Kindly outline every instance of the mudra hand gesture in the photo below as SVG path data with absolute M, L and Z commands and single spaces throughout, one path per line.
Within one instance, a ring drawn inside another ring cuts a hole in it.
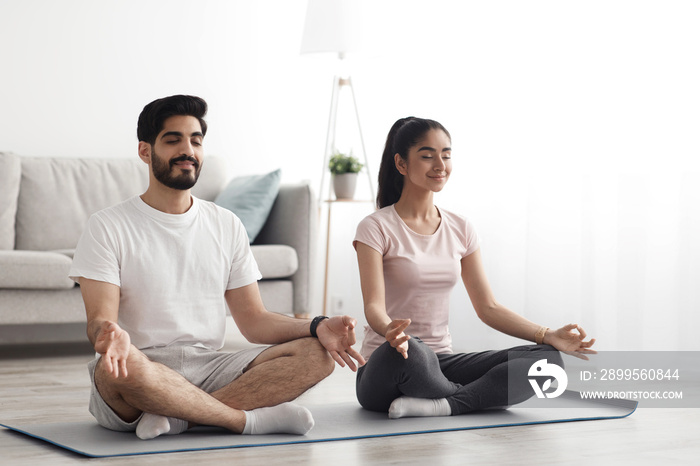
M 576 324 L 568 324 L 552 332 L 550 339 L 550 344 L 561 352 L 586 360 L 590 359 L 585 354 L 597 354 L 597 351 L 590 349 L 597 340 L 591 339 L 588 341 L 584 341 L 587 335 L 583 328 Z
M 126 364 L 130 349 L 131 343 L 129 334 L 125 331 L 116 323 L 109 322 L 104 324 L 97 335 L 95 345 L 95 349 L 104 359 L 107 370 L 114 378 L 124 377 L 128 376 Z
M 319 341 L 326 349 L 337 363 L 343 368 L 347 364 L 352 371 L 357 371 L 357 366 L 352 359 L 356 360 L 360 366 L 364 365 L 365 361 L 361 354 L 351 347 L 355 344 L 356 339 L 354 330 L 356 326 L 356 320 L 348 316 L 338 316 L 324 320 L 317 330 Z
M 386 327 L 385 337 L 392 347 L 394 347 L 406 360 L 408 357 L 408 341 L 411 337 L 403 332 L 411 324 L 411 319 L 395 319 Z

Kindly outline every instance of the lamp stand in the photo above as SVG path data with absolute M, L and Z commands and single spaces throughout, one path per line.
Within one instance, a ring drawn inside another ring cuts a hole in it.
M 319 206 L 323 197 L 326 174 L 329 170 L 328 166 L 331 155 L 335 147 L 336 126 L 339 96 L 341 88 L 345 87 L 349 88 L 351 94 L 360 140 L 364 164 L 365 169 L 368 177 L 371 199 L 375 197 L 365 146 L 354 89 L 352 83 L 350 76 L 344 78 L 336 75 L 334 78 L 328 124 L 324 159 L 322 169 L 322 175 L 319 193 Z M 329 181 L 327 199 L 331 199 L 331 184 Z
M 363 137 L 361 127 L 358 109 L 352 81 L 349 76 L 345 78 L 335 75 L 333 85 L 331 103 L 328 125 L 321 183 L 319 191 L 319 209 L 322 204 L 326 174 L 329 170 L 328 164 L 332 153 L 335 147 L 337 115 L 339 96 L 342 87 L 346 87 L 350 89 L 360 139 L 364 165 L 367 174 L 371 196 L 371 202 L 374 202 L 375 196 Z M 326 201 L 328 205 L 328 215 L 326 235 L 326 251 L 324 277 L 323 306 L 323 315 L 327 315 L 328 287 L 331 227 L 331 204 L 332 200 L 331 193 L 332 184 L 329 179 Z

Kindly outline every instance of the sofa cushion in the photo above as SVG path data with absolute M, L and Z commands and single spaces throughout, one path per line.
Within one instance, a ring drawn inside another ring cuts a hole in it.
M 0 332 L 0 345 L 7 343 L 26 343 L 35 340 L 38 336 L 32 327 L 36 324 L 50 325 L 55 324 L 86 323 L 86 314 L 79 286 L 68 289 L 53 290 L 47 289 L 34 289 L 30 290 L 14 289 L 0 289 L 0 300 L 2 312 L 0 312 L 0 326 L 13 325 L 18 333 L 9 338 L 4 332 Z M 33 324 L 23 331 L 20 327 L 27 324 Z M 80 335 L 84 340 L 85 331 L 81 330 Z M 57 330 L 54 335 L 60 334 Z
M 240 219 L 246 229 L 250 242 L 253 242 L 266 222 L 279 191 L 281 173 L 279 169 L 263 175 L 253 175 L 233 178 L 222 192 L 214 199 L 215 203 L 235 213 Z
M 291 246 L 281 245 L 252 245 L 251 250 L 261 273 L 263 280 L 283 278 L 291 277 L 298 269 L 298 259 L 296 251 Z
M 299 269 L 291 278 L 294 285 L 294 312 L 300 314 L 311 313 L 313 289 L 317 282 L 314 278 L 314 272 L 316 265 L 318 226 L 316 197 L 307 182 L 299 184 L 285 184 L 280 186 L 280 192 L 273 206 L 269 217 L 263 229 L 256 239 L 255 245 L 262 244 L 284 244 L 293 247 L 297 254 L 299 261 Z
M 226 161 L 223 157 L 211 156 L 205 156 L 199 178 L 192 190 L 192 194 L 200 199 L 213 202 L 217 196 L 224 188 L 228 179 L 227 170 L 227 165 Z
M 293 314 L 294 310 L 293 308 L 294 296 L 293 286 L 291 280 L 262 280 L 258 284 L 263 302 L 267 310 L 278 313 L 287 314 Z
M 138 157 L 113 159 L 99 158 L 66 158 L 20 157 L 22 170 L 17 207 L 15 248 L 25 250 L 50 250 L 74 248 L 90 215 L 95 212 L 118 203 L 132 196 L 143 193 L 148 185 L 148 167 Z M 225 161 L 218 157 L 206 157 L 198 183 L 192 191 L 195 196 L 211 202 L 224 186 L 226 180 Z
M 148 173 L 145 165 L 139 159 L 75 159 L 22 157 L 22 176 L 19 195 L 16 231 L 16 249 L 27 250 L 50 250 L 74 248 L 90 214 L 119 202 L 144 191 L 147 185 Z
M 75 249 L 58 249 L 60 250 L 49 251 L 51 252 L 58 253 L 66 256 L 71 258 L 72 259 L 74 257 Z
M 10 250 L 14 249 L 15 241 L 15 221 L 20 183 L 21 171 L 21 166 L 19 157 L 9 153 L 4 153 L 0 152 L 0 181 L 0 250 Z
M 64 254 L 53 252 L 27 251 L 0 251 L 0 288 L 9 289 L 70 289 L 76 284 L 67 277 L 72 262 L 71 258 Z

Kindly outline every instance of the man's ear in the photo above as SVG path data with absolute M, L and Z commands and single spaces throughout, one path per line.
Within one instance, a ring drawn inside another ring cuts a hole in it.
M 401 156 L 399 153 L 396 153 L 394 157 L 395 161 L 395 165 L 397 169 L 402 175 L 406 175 L 407 173 L 407 169 L 406 162 Z
M 150 165 L 151 161 L 152 145 L 144 141 L 139 141 L 138 150 L 138 154 L 142 161 Z

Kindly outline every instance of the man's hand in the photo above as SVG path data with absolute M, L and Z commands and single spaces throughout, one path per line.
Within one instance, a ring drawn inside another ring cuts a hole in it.
M 101 326 L 96 336 L 94 348 L 102 357 L 108 371 L 114 378 L 123 377 L 127 377 L 128 374 L 126 365 L 131 345 L 129 334 L 115 323 L 106 321 Z
M 345 367 L 346 363 L 353 372 L 357 371 L 357 366 L 352 359 L 355 359 L 361 366 L 365 364 L 364 358 L 352 347 L 356 342 L 355 332 L 356 320 L 349 316 L 335 316 L 320 322 L 316 330 L 319 342 L 323 345 L 333 358 L 341 367 Z
M 411 321 L 410 319 L 394 319 L 387 327 L 385 333 L 385 337 L 392 347 L 394 347 L 406 360 L 408 357 L 408 341 L 411 336 L 405 335 L 404 330 L 410 325 Z

